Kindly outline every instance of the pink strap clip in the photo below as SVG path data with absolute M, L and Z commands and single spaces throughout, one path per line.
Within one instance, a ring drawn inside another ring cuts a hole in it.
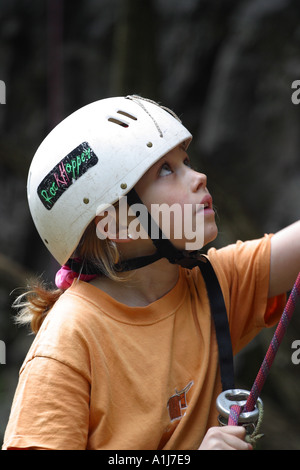
M 64 264 L 56 274 L 55 279 L 55 283 L 58 288 L 64 290 L 68 289 L 72 284 L 74 279 L 78 278 L 83 281 L 87 282 L 97 277 L 97 275 L 90 275 L 80 274 L 80 275 L 76 272 L 71 270 L 68 266 L 65 265 Z

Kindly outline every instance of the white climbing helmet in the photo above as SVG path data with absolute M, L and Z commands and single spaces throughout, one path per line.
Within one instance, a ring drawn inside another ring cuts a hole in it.
M 62 265 L 71 257 L 88 225 L 96 215 L 128 193 L 148 169 L 164 155 L 184 141 L 188 147 L 192 137 L 174 113 L 152 101 L 136 96 L 103 99 L 90 104 L 73 113 L 52 130 L 39 147 L 32 161 L 29 171 L 27 188 L 29 205 L 32 217 L 40 236 L 48 249 L 57 261 Z

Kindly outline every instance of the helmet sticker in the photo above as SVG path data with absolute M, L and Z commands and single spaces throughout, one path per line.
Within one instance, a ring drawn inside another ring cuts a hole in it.
M 47 175 L 38 186 L 37 191 L 39 197 L 46 209 L 51 210 L 57 201 L 67 189 L 87 171 L 98 163 L 98 158 L 87 142 L 84 142 L 76 148 L 59 162 Z

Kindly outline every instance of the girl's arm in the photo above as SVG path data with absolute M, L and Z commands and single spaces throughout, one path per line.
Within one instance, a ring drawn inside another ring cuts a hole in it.
M 300 269 L 300 220 L 278 232 L 271 238 L 271 257 L 270 274 L 269 297 L 272 297 L 288 291 L 292 288 Z

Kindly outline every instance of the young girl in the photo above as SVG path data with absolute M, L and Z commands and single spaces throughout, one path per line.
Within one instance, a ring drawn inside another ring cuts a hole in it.
M 56 277 L 57 290 L 51 291 L 39 285 L 16 302 L 21 308 L 18 319 L 21 323 L 30 322 L 36 337 L 20 371 L 20 376 L 3 445 L 4 449 L 240 449 L 252 449 L 245 441 L 244 427 L 218 426 L 216 399 L 221 390 L 220 362 L 223 354 L 222 348 L 218 351 L 215 327 L 212 319 L 209 289 L 198 266 L 182 267 L 192 255 L 186 250 L 190 238 L 185 230 L 178 236 L 174 213 L 169 213 L 169 232 L 167 238 L 163 230 L 155 237 L 149 227 L 154 220 L 162 228 L 160 220 L 151 210 L 155 204 L 168 209 L 176 203 L 183 210 L 189 207 L 195 236 L 201 231 L 202 242 L 200 248 L 215 239 L 217 231 L 211 196 L 207 188 L 207 177 L 191 168 L 187 152 L 192 137 L 175 114 L 153 102 L 136 96 L 103 99 L 79 110 L 60 123 L 42 143 L 32 162 L 28 179 L 28 198 L 32 216 L 43 242 L 62 267 Z M 300 268 L 300 223 L 298 222 L 271 237 L 237 244 L 218 250 L 210 249 L 204 260 L 214 269 L 221 287 L 227 312 L 233 353 L 237 353 L 265 326 L 273 325 L 279 318 L 285 302 L 284 292 L 291 288 Z M 124 196 L 132 210 L 125 221 L 120 215 Z M 147 208 L 147 220 L 138 225 L 136 208 Z

